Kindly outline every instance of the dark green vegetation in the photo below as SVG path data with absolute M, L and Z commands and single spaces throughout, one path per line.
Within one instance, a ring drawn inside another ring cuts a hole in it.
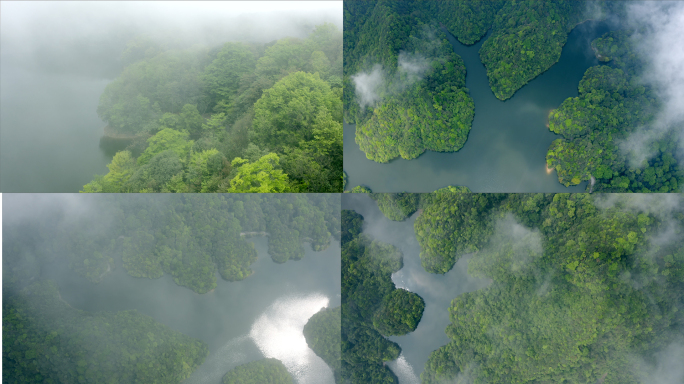
M 324 308 L 309 319 L 303 330 L 307 344 L 318 356 L 322 358 L 333 371 L 336 383 L 341 383 L 341 347 L 340 343 L 341 339 L 341 307 Z
M 10 226 L 4 230 L 3 259 L 3 279 L 6 284 L 20 285 L 39 275 L 42 264 L 64 255 L 73 271 L 93 282 L 98 282 L 113 268 L 121 264 L 131 276 L 157 278 L 168 272 L 175 282 L 198 293 L 206 293 L 216 287 L 216 270 L 224 280 L 233 281 L 244 279 L 252 273 L 249 267 L 257 258 L 253 245 L 244 238 L 255 235 L 269 235 L 269 252 L 274 262 L 283 263 L 290 259 L 297 260 L 304 256 L 303 242 L 309 242 L 314 250 L 322 250 L 328 247 L 331 235 L 339 238 L 340 208 L 339 195 L 330 194 L 284 195 L 222 195 L 204 197 L 189 195 L 166 196 L 162 199 L 147 195 L 129 196 L 111 195 L 104 198 L 83 200 L 99 215 L 77 217 L 66 223 L 59 214 L 48 215 L 39 223 Z
M 402 290 L 397 290 L 391 279 L 391 274 L 402 268 L 403 256 L 395 246 L 374 241 L 362 233 L 363 217 L 355 212 L 344 210 L 342 214 L 342 368 L 341 376 L 344 381 L 354 383 L 397 383 L 397 378 L 383 362 L 399 358 L 400 348 L 397 344 L 386 339 L 381 335 L 403 334 L 413 331 L 417 325 L 423 312 L 423 301 L 419 296 Z M 409 305 L 402 300 L 408 300 Z
M 276 359 L 270 358 L 260 360 L 241 365 L 234 368 L 225 375 L 222 380 L 223 384 L 294 384 L 293 378 L 287 370 L 283 363 Z
M 231 42 L 216 48 L 171 49 L 141 38 L 131 41 L 121 57 L 127 65 L 121 75 L 107 87 L 101 97 L 97 112 L 108 124 L 105 134 L 110 137 L 131 139 L 127 149 L 116 154 L 106 175 L 97 177 L 83 188 L 83 192 L 342 192 L 342 35 L 332 23 L 316 27 L 307 39 L 284 38 L 267 44 Z
M 656 155 L 646 159 L 640 164 L 635 164 L 629 159 L 638 158 L 641 154 L 620 147 L 630 135 L 655 121 L 655 114 L 660 106 L 655 90 L 640 78 L 646 68 L 634 49 L 628 30 L 608 33 L 593 42 L 592 47 L 600 60 L 608 64 L 589 68 L 579 85 L 579 97 L 566 99 L 559 108 L 551 112 L 549 118 L 549 129 L 564 137 L 554 141 L 547 153 L 547 166 L 556 170 L 560 182 L 567 186 L 574 185 L 586 180 L 592 180 L 588 188 L 596 192 L 678 192 L 684 183 L 684 170 L 680 168 L 676 159 L 680 155 L 677 144 L 678 138 L 671 133 L 650 144 L 649 152 Z
M 385 296 L 379 309 L 374 313 L 372 318 L 373 326 L 384 335 L 403 335 L 415 330 L 422 316 L 425 305 L 423 299 L 418 295 L 412 292 L 402 289 L 395 289 L 389 294 Z
M 47 280 L 30 285 L 15 295 L 10 295 L 3 289 L 3 383 L 158 383 L 163 384 L 178 383 L 187 378 L 204 360 L 208 353 L 207 346 L 202 342 L 172 330 L 149 317 L 134 311 L 88 313 L 71 307 L 62 300 L 55 284 Z
M 372 193 L 368 190 L 369 195 L 377 204 L 381 212 L 389 219 L 395 221 L 404 221 L 419 209 L 422 209 L 429 204 L 435 199 L 439 198 L 443 195 L 447 195 L 455 193 L 471 193 L 467 187 L 459 186 L 449 186 L 438 190 L 430 194 L 402 193 Z
M 474 115 L 474 104 L 465 87 L 465 67 L 461 58 L 453 52 L 444 33 L 434 20 L 413 16 L 421 10 L 419 5 L 403 1 L 395 2 L 345 2 L 345 47 L 344 85 L 345 117 L 348 122 L 357 124 L 356 141 L 370 160 L 385 162 L 400 156 L 406 159 L 416 158 L 427 149 L 442 152 L 452 152 L 462 148 L 467 138 Z M 381 102 L 368 108 L 360 106 L 355 94 L 354 76 L 360 72 L 373 72 L 375 63 L 382 65 L 382 83 L 373 91 Z M 437 6 L 424 2 L 425 6 Z
M 446 273 L 463 254 L 475 252 L 469 264 L 469 274 L 494 280 L 488 288 L 464 294 L 454 299 L 449 309 L 451 322 L 446 331 L 452 341 L 432 354 L 421 377 L 422 383 L 440 383 L 461 380 L 476 383 L 506 382 L 527 383 L 554 382 L 577 383 L 641 383 L 642 363 L 655 367 L 657 354 L 684 333 L 684 196 L 556 194 L 463 194 L 444 192 L 420 199 L 424 210 L 415 222 L 415 232 L 422 249 L 421 262 L 428 272 Z
M 490 87 L 498 99 L 505 100 L 530 81 L 558 62 L 569 33 L 576 25 L 590 18 L 585 3 L 571 0 L 545 1 L 524 0 L 496 1 L 447 0 L 438 2 L 422 1 L 349 1 L 344 4 L 344 106 L 346 122 L 356 123 L 356 142 L 369 159 L 379 162 L 387 162 L 399 156 L 406 159 L 416 158 L 427 149 L 442 152 L 456 152 L 464 145 L 471 127 L 474 114 L 474 104 L 465 86 L 465 67 L 460 57 L 454 53 L 446 38 L 447 30 L 464 44 L 475 44 L 491 29 L 491 34 L 480 50 L 481 61 L 486 66 Z M 416 60 L 406 65 L 407 58 Z

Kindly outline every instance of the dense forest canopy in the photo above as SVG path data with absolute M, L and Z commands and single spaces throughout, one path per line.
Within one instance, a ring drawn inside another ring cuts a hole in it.
M 435 2 L 409 1 L 380 1 L 349 1 L 344 3 L 344 86 L 345 120 L 357 124 L 356 141 L 369 159 L 383 163 L 400 156 L 406 159 L 416 158 L 427 149 L 449 153 L 458 150 L 465 144 L 474 116 L 474 104 L 465 87 L 465 67 L 460 57 L 454 53 L 446 37 L 450 32 L 463 43 L 469 45 L 478 42 L 491 28 L 492 34 L 479 50 L 482 63 L 486 66 L 491 88 L 498 99 L 507 100 L 519 89 L 558 61 L 569 32 L 579 23 L 591 17 L 582 1 L 479 1 L 451 0 Z
M 336 383 L 341 383 L 341 306 L 333 308 L 324 308 L 309 319 L 303 330 L 307 344 L 318 356 L 322 358 L 333 371 Z
M 398 359 L 401 349 L 397 344 L 386 339 L 383 335 L 402 335 L 414 331 L 423 314 L 424 300 L 414 293 L 396 289 L 390 275 L 403 267 L 403 256 L 400 250 L 393 246 L 376 241 L 362 233 L 363 217 L 354 211 L 343 210 L 342 215 L 342 368 L 341 375 L 344 382 L 359 383 L 398 383 L 397 378 L 383 362 Z
M 3 279 L 5 283 L 20 286 L 31 279 L 39 277 L 41 265 L 64 257 L 73 271 L 95 283 L 105 277 L 108 271 L 120 265 L 133 277 L 157 278 L 170 273 L 176 283 L 189 288 L 198 293 L 206 293 L 216 287 L 216 270 L 224 280 L 235 281 L 244 279 L 252 273 L 250 266 L 258 258 L 254 246 L 245 238 L 256 235 L 267 235 L 269 239 L 269 253 L 274 262 L 283 263 L 291 259 L 296 260 L 304 256 L 304 242 L 309 243 L 314 250 L 322 250 L 328 247 L 332 236 L 339 240 L 340 230 L 340 195 L 330 194 L 318 194 L 270 196 L 225 194 L 206 197 L 187 195 L 158 197 L 143 195 L 125 197 L 114 195 L 78 200 L 84 204 L 90 204 L 90 213 L 75 217 L 67 216 L 63 213 L 45 213 L 43 220 L 5 226 L 3 249 Z
M 421 377 L 422 383 L 441 383 L 454 380 L 475 383 L 504 382 L 635 383 L 667 381 L 678 376 L 672 362 L 684 359 L 684 300 L 684 195 L 490 194 L 441 193 L 419 195 L 422 211 L 413 226 L 420 246 L 422 266 L 430 273 L 446 273 L 462 255 L 474 253 L 467 268 L 471 275 L 493 279 L 493 284 L 486 288 L 456 297 L 449 308 L 451 323 L 446 330 L 451 342 L 432 353 Z
M 282 263 L 303 258 L 305 242 L 318 252 L 329 247 L 332 238 L 340 240 L 340 195 L 334 194 L 229 195 L 225 194 L 202 195 L 52 195 L 46 196 L 22 195 L 6 196 L 3 222 L 3 382 L 82 383 L 178 383 L 185 379 L 203 363 L 209 351 L 205 343 L 179 333 L 135 311 L 105 312 L 90 313 L 73 308 L 63 299 L 55 283 L 45 278 L 46 270 L 65 266 L 91 283 L 100 283 L 113 269 L 122 267 L 130 276 L 141 278 L 157 278 L 170 273 L 175 283 L 201 294 L 213 290 L 217 285 L 216 271 L 227 281 L 239 281 L 251 275 L 250 265 L 257 259 L 257 252 L 248 238 L 255 236 L 268 236 L 269 254 L 274 262 Z M 313 349 L 334 367 L 336 339 L 339 352 L 339 308 L 314 317 L 308 329 Z M 246 370 L 248 376 L 261 383 L 276 377 L 293 381 L 290 374 L 267 362 Z M 225 382 L 242 382 L 242 368 L 226 375 Z M 337 317 L 337 332 L 335 337 L 335 313 Z
M 222 379 L 222 384 L 294 384 L 294 380 L 292 376 L 287 370 L 284 364 L 279 360 L 271 358 L 267 358 L 238 366 L 229 371 Z
M 3 382 L 20 383 L 156 383 L 163 384 L 178 383 L 185 379 L 203 362 L 208 353 L 207 344 L 175 331 L 136 311 L 105 312 L 91 313 L 75 309 L 61 299 L 57 286 L 50 280 L 32 283 L 17 294 L 9 294 L 3 288 Z
M 83 188 L 83 192 L 342 192 L 342 33 L 331 23 L 315 27 L 306 39 L 284 38 L 266 44 L 227 42 L 223 46 L 211 48 L 196 46 L 187 49 L 169 48 L 144 37 L 131 40 L 122 55 L 122 61 L 127 64 L 120 76 L 108 85 L 101 97 L 97 113 L 107 124 L 105 137 L 129 139 L 132 144 L 115 155 L 106 175 L 97 177 Z
M 678 143 L 681 138 L 682 127 L 675 129 L 655 140 L 645 142 L 651 155 L 635 163 L 634 159 L 640 158 L 641 154 L 628 146 L 629 138 L 640 140 L 639 132 L 656 123 L 658 113 L 663 107 L 656 88 L 643 80 L 647 66 L 635 47 L 634 30 L 627 30 L 608 33 L 592 42 L 591 46 L 601 62 L 606 63 L 588 69 L 579 85 L 579 97 L 567 98 L 559 108 L 550 112 L 548 129 L 564 137 L 554 141 L 547 152 L 547 166 L 556 170 L 560 182 L 567 186 L 578 184 L 583 181 L 590 181 L 588 188 L 590 192 L 680 192 L 684 181 L 684 172 L 677 160 L 682 154 Z

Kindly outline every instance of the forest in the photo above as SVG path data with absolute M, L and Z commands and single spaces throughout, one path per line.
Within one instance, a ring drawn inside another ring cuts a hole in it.
M 382 336 L 401 335 L 414 331 L 422 315 L 424 307 L 423 299 L 414 293 L 395 288 L 390 275 L 403 267 L 403 256 L 400 250 L 393 246 L 376 241 L 362 233 L 363 217 L 354 211 L 342 210 L 342 325 L 341 342 L 342 364 L 341 375 L 344 382 L 357 383 L 398 383 L 398 379 L 383 362 L 397 359 L 401 351 L 400 346 Z
M 451 323 L 446 330 L 451 342 L 432 353 L 421 376 L 421 383 L 440 383 L 456 380 L 475 383 L 505 382 L 532 383 L 545 382 L 642 384 L 645 376 L 652 382 L 668 382 L 666 356 L 679 356 L 684 345 L 684 246 L 684 195 L 494 194 L 466 194 L 444 192 L 419 195 L 418 204 L 422 210 L 414 223 L 415 233 L 421 248 L 420 261 L 427 272 L 447 273 L 462 255 L 472 254 L 468 267 L 468 274 L 492 279 L 493 283 L 485 289 L 462 294 L 453 300 L 449 309 Z
M 341 307 L 324 308 L 309 319 L 303 330 L 307 344 L 318 356 L 322 358 L 333 371 L 336 383 L 342 383 L 341 378 Z
M 35 211 L 28 207 L 3 214 L 3 378 L 5 382 L 88 383 L 180 383 L 203 363 L 210 350 L 205 343 L 180 333 L 134 310 L 114 312 L 87 312 L 76 309 L 63 300 L 56 284 L 45 277 L 45 271 L 66 263 L 71 271 L 94 283 L 99 283 L 115 268 L 123 268 L 129 275 L 139 278 L 157 278 L 169 273 L 176 284 L 186 287 L 201 295 L 217 287 L 216 271 L 226 281 L 238 281 L 251 276 L 250 265 L 258 258 L 254 245 L 246 239 L 255 236 L 269 236 L 269 255 L 276 264 L 304 257 L 304 242 L 319 251 L 326 249 L 333 238 L 340 240 L 340 197 L 336 194 L 231 195 L 227 194 L 197 195 L 77 195 L 71 198 L 48 197 L 49 208 Z M 329 311 L 323 310 L 307 324 L 307 342 L 334 369 L 339 366 L 339 308 Z M 255 382 L 292 383 L 293 379 L 280 362 L 267 361 L 245 366 L 226 375 L 224 382 Z M 29 203 L 25 201 L 5 201 L 8 206 Z
M 276 359 L 269 358 L 255 361 L 238 366 L 229 371 L 222 379 L 222 384 L 294 384 L 294 380 L 292 376 L 287 370 L 283 363 Z
M 176 283 L 199 293 L 209 292 L 216 287 L 216 270 L 226 281 L 237 281 L 246 278 L 252 273 L 250 266 L 257 258 L 254 246 L 245 238 L 256 235 L 266 235 L 269 239 L 269 253 L 273 261 L 279 263 L 304 257 L 304 242 L 308 242 L 315 251 L 328 248 L 332 237 L 340 239 L 340 198 L 335 194 L 237 195 L 217 194 L 209 197 L 186 195 L 151 196 L 143 195 L 125 197 L 114 195 L 83 199 L 79 201 L 92 204 L 92 211 L 67 223 L 61 214 L 46 214 L 43 221 L 11 226 L 4 228 L 3 259 L 3 284 L 21 285 L 33 278 L 39 277 L 42 264 L 55 261 L 63 254 L 72 270 L 94 283 L 101 281 L 111 269 L 121 266 L 133 277 L 157 278 L 169 273 Z
M 56 285 L 49 280 L 32 283 L 15 295 L 8 294 L 3 288 L 3 383 L 157 383 L 161 384 L 178 383 L 185 379 L 202 363 L 209 352 L 205 343 L 185 335 L 157 322 L 151 317 L 132 311 L 90 313 L 73 308 L 62 300 Z
M 453 52 L 445 33 L 452 33 L 462 44 L 475 45 L 490 29 L 492 33 L 480 50 L 480 57 L 487 70 L 491 89 L 499 100 L 506 100 L 528 82 L 547 70 L 558 61 L 569 32 L 579 23 L 590 18 L 583 2 L 561 0 L 552 2 L 526 1 L 497 1 L 477 2 L 462 0 L 449 0 L 437 2 L 381 1 L 349 1 L 344 3 L 344 117 L 347 122 L 357 124 L 356 141 L 369 159 L 379 162 L 386 162 L 400 156 L 405 159 L 414 159 L 426 150 L 456 152 L 465 144 L 474 116 L 474 104 L 465 87 L 466 70 L 460 57 Z
M 181 49 L 171 44 L 161 44 L 143 35 L 130 41 L 120 58 L 125 67 L 119 77 L 107 86 L 100 98 L 97 113 L 107 124 L 103 140 L 124 141 L 130 144 L 114 155 L 107 174 L 96 176 L 81 192 L 222 192 L 233 193 L 310 192 L 325 193 L 342 191 L 342 33 L 331 23 L 316 26 L 306 39 L 284 38 L 265 44 L 230 42 L 218 47 L 195 46 Z
M 559 181 L 566 186 L 578 184 L 583 181 L 590 181 L 589 192 L 632 192 L 643 193 L 680 191 L 684 182 L 684 169 L 680 168 L 677 159 L 682 155 L 677 143 L 680 138 L 673 132 L 649 143 L 649 151 L 654 155 L 635 165 L 632 159 L 640 155 L 621 146 L 631 135 L 655 122 L 657 111 L 662 107 L 656 90 L 642 79 L 646 65 L 637 53 L 632 36 L 637 31 L 625 30 L 614 32 L 609 32 L 592 42 L 592 48 L 602 64 L 588 69 L 579 85 L 579 96 L 566 99 L 559 108 L 549 112 L 549 129 L 564 137 L 554 141 L 547 152 L 547 167 L 556 169 Z

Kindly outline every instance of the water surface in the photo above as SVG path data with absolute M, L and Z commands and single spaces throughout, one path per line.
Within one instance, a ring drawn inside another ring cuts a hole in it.
M 71 272 L 64 262 L 43 269 L 42 277 L 57 281 L 63 299 L 73 307 L 88 311 L 115 311 L 135 309 L 176 330 L 206 342 L 210 352 L 205 361 L 183 384 L 199 383 L 218 384 L 225 373 L 238 365 L 268 357 L 277 358 L 283 362 L 298 384 L 335 384 L 332 371 L 306 344 L 302 330 L 308 319 L 322 308 L 340 306 L 340 242 L 333 241 L 329 248 L 321 252 L 315 252 L 306 244 L 306 254 L 302 260 L 277 264 L 271 261 L 266 238 L 252 238 L 259 258 L 252 266 L 254 274 L 243 281 L 227 282 L 217 274 L 217 288 L 212 292 L 200 295 L 187 288 L 176 285 L 170 275 L 158 279 L 136 278 L 129 276 L 120 265 L 104 277 L 101 283 L 93 284 Z
M 414 225 L 418 212 L 403 222 L 390 221 L 380 211 L 374 201 L 364 194 L 343 194 L 342 199 L 342 209 L 352 209 L 364 217 L 363 232 L 380 241 L 391 244 L 401 249 L 405 266 L 391 277 L 397 288 L 404 288 L 419 295 L 425 300 L 425 310 L 416 331 L 403 336 L 393 336 L 387 338 L 401 345 L 402 353 L 399 359 L 386 363 L 399 378 L 400 384 L 420 384 L 419 377 L 431 352 L 451 341 L 445 334 L 445 329 L 450 322 L 448 309 L 452 300 L 461 294 L 483 288 L 490 284 L 490 280 L 471 277 L 467 273 L 468 257 L 462 257 L 449 272 L 443 275 L 427 273 L 420 264 L 420 247 L 415 236 Z
M 577 97 L 579 83 L 588 67 L 599 64 L 590 47 L 590 42 L 610 29 L 606 23 L 588 22 L 577 26 L 569 36 L 558 63 L 523 87 L 511 98 L 504 102 L 497 99 L 489 86 L 486 70 L 479 57 L 479 49 L 492 32 L 473 46 L 462 45 L 449 33 L 448 38 L 457 54 L 464 60 L 467 71 L 466 84 L 475 103 L 475 117 L 468 139 L 463 148 L 453 153 L 443 153 L 427 151 L 418 158 L 413 160 L 395 159 L 384 165 L 368 160 L 355 141 L 355 125 L 344 124 L 344 168 L 349 176 L 348 183 L 350 188 L 359 185 L 369 186 L 374 192 L 430 192 L 449 185 L 467 186 L 474 192 L 585 192 L 586 182 L 574 187 L 566 187 L 559 183 L 555 172 L 548 172 L 546 166 L 546 153 L 552 141 L 561 137 L 549 131 L 547 126 L 549 110 L 559 107 L 567 97 Z

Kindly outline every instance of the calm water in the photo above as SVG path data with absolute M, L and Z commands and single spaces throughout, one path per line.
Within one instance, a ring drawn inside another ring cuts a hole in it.
M 548 173 L 545 161 L 547 150 L 552 141 L 560 137 L 549 131 L 546 126 L 549 111 L 559 106 L 566 98 L 578 96 L 578 83 L 588 68 L 598 64 L 590 47 L 590 42 L 609 30 L 606 23 L 587 22 L 577 27 L 570 34 L 558 63 L 523 87 L 510 99 L 504 102 L 498 100 L 490 89 L 485 66 L 481 63 L 478 51 L 489 34 L 474 46 L 465 46 L 449 35 L 454 51 L 464 59 L 467 71 L 466 84 L 475 103 L 475 117 L 467 142 L 460 151 L 453 153 L 426 152 L 415 160 L 396 159 L 387 164 L 381 164 L 368 160 L 355 141 L 355 125 L 344 124 L 344 167 L 349 177 L 348 186 L 366 185 L 376 192 L 430 192 L 449 185 L 465 185 L 475 192 L 585 192 L 586 182 L 574 187 L 567 188 L 558 182 L 555 172 Z
M 308 319 L 322 308 L 340 306 L 340 242 L 333 241 L 329 248 L 321 252 L 314 252 L 305 244 L 306 254 L 302 260 L 279 264 L 273 263 L 267 253 L 267 238 L 252 238 L 258 253 L 258 260 L 251 267 L 256 273 L 241 282 L 229 282 L 222 280 L 217 272 L 217 288 L 212 292 L 200 295 L 187 288 L 176 285 L 170 276 L 166 275 L 159 279 L 135 278 L 127 274 L 121 266 L 104 277 L 100 284 L 93 284 L 69 271 L 65 262 L 43 270 L 43 277 L 53 279 L 58 283 L 63 299 L 76 308 L 88 311 L 114 311 L 135 309 L 180 332 L 202 340 L 208 344 L 210 353 L 205 362 L 184 383 L 219 384 L 223 375 L 235 366 L 266 357 L 273 357 L 282 361 L 299 384 L 334 383 L 332 370 L 306 346 L 302 330 Z
M 99 144 L 105 124 L 97 115 L 96 110 L 100 96 L 111 79 L 89 75 L 79 75 L 68 72 L 29 68 L 19 63 L 3 59 L 0 71 L 0 162 L 0 192 L 77 192 L 97 174 L 108 173 L 107 165 L 113 156 L 100 149 Z
M 420 384 L 419 377 L 431 352 L 451 341 L 444 332 L 449 322 L 448 309 L 453 299 L 463 293 L 483 288 L 490 284 L 490 280 L 471 277 L 467 273 L 468 256 L 460 259 L 451 271 L 443 275 L 431 274 L 425 272 L 420 263 L 420 247 L 414 234 L 414 224 L 417 214 L 402 222 L 391 221 L 382 214 L 374 201 L 364 194 L 344 194 L 342 198 L 342 209 L 351 209 L 361 214 L 364 218 L 363 232 L 369 234 L 376 239 L 400 247 L 404 256 L 404 267 L 391 276 L 396 286 L 417 293 L 425 300 L 425 310 L 421 320 L 415 331 L 406 335 L 389 337 L 393 341 L 398 343 L 403 350 L 399 359 L 388 363 L 388 365 L 398 377 L 401 384 Z

